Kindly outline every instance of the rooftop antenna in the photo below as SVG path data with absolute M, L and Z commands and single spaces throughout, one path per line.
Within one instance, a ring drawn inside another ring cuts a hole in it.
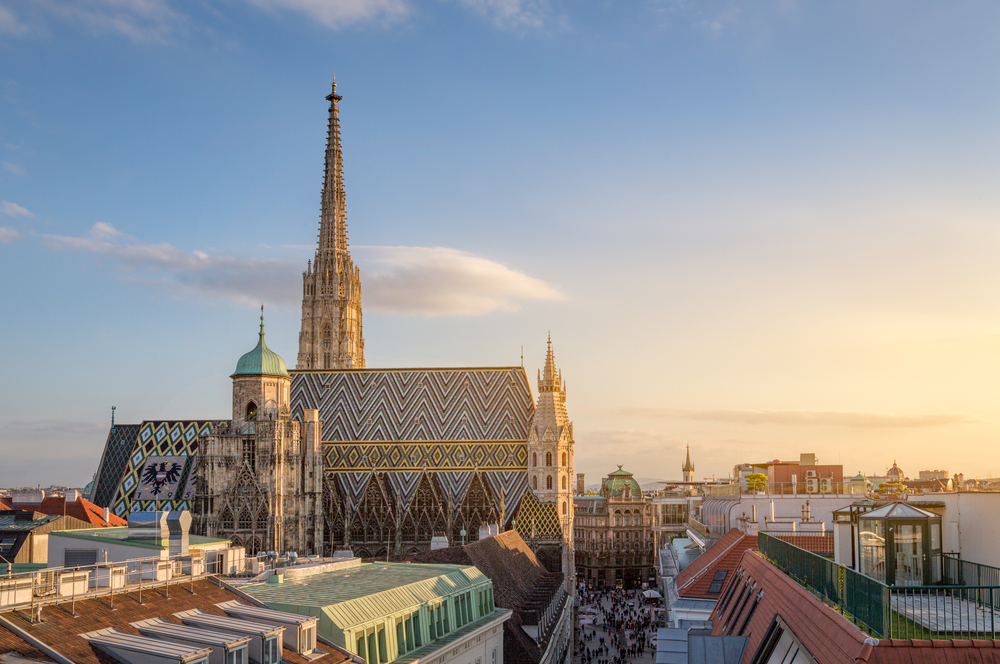
M 112 430 L 114 430 L 115 426 L 115 414 L 116 406 L 112 406 L 111 423 Z

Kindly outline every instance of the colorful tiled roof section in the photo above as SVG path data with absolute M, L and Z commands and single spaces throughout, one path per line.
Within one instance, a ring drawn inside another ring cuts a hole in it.
M 618 466 L 618 470 L 610 473 L 603 482 L 601 490 L 601 494 L 606 497 L 616 497 L 621 495 L 627 486 L 630 490 L 633 498 L 640 498 L 643 494 L 640 486 L 633 478 L 633 474 L 627 471 L 622 470 L 622 466 Z
M 525 443 L 534 407 L 526 375 L 521 367 L 442 369 L 367 369 L 332 371 L 292 371 L 291 410 L 299 415 L 305 409 L 318 409 L 323 426 L 322 436 L 324 443 L 355 442 L 509 442 Z M 526 452 L 522 462 L 509 464 L 526 467 Z
M 538 540 L 562 540 L 562 529 L 558 512 L 557 505 L 553 503 L 540 503 L 532 491 L 527 491 L 521 500 L 517 513 L 514 518 L 513 527 L 525 541 Z
M 675 581 L 678 595 L 691 598 L 717 599 L 722 591 L 708 593 L 715 578 L 715 571 L 727 571 L 726 578 L 722 580 L 726 586 L 733 571 L 739 564 L 743 551 L 756 548 L 757 538 L 746 535 L 738 529 L 732 529 L 716 542 L 678 574 Z

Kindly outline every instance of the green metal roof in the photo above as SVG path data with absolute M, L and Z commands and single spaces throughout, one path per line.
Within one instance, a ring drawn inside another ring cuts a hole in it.
M 260 326 L 259 339 L 255 348 L 242 356 L 239 360 L 235 371 L 231 376 L 244 375 L 266 375 L 290 377 L 283 359 L 267 347 L 265 340 L 264 325 L 262 312 Z
M 341 630 L 383 619 L 387 616 L 415 609 L 423 604 L 459 593 L 471 588 L 487 587 L 492 583 L 478 568 L 470 566 L 391 563 L 371 563 L 355 568 L 301 577 L 281 584 L 262 584 L 241 586 L 240 590 L 263 602 L 271 608 L 303 615 L 324 616 Z
M 168 550 L 168 540 L 142 539 L 128 539 L 129 528 L 125 526 L 117 527 L 60 531 L 52 531 L 49 536 L 56 536 L 67 537 L 99 543 L 117 544 L 148 549 Z M 194 535 L 189 535 L 189 547 L 196 548 L 200 546 L 228 543 L 227 539 L 212 538 Z
M 631 487 L 632 496 L 638 499 L 642 497 L 642 491 L 640 485 L 633 479 L 633 475 L 627 471 L 622 470 L 622 466 L 618 465 L 618 470 L 609 474 L 607 478 L 603 481 L 601 492 L 604 497 L 620 496 L 626 486 Z

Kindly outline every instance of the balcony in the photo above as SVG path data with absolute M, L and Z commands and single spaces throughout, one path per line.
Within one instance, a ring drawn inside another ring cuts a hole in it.
M 1000 569 L 967 561 L 945 554 L 937 554 L 935 565 L 940 564 L 942 583 L 934 585 L 888 585 L 884 582 L 835 563 L 830 559 L 803 549 L 761 532 L 758 536 L 758 549 L 765 558 L 870 633 L 880 638 L 919 639 L 995 639 L 1000 623 Z

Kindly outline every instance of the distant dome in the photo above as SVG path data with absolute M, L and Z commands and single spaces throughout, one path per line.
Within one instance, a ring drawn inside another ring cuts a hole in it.
M 265 341 L 263 317 L 262 312 L 260 326 L 259 339 L 255 348 L 242 356 L 239 360 L 235 371 L 231 377 L 242 375 L 264 375 L 289 377 L 285 362 L 279 355 L 268 348 Z
M 621 496 L 625 488 L 629 486 L 633 498 L 641 499 L 642 495 L 642 491 L 640 485 L 633 479 L 633 475 L 626 471 L 622 470 L 622 466 L 618 466 L 618 470 L 609 474 L 603 482 L 601 494 L 606 497 L 616 497 Z
M 897 466 L 895 460 L 893 465 L 887 472 L 887 477 L 888 477 L 896 481 L 902 481 L 904 478 L 904 474 L 902 470 Z

